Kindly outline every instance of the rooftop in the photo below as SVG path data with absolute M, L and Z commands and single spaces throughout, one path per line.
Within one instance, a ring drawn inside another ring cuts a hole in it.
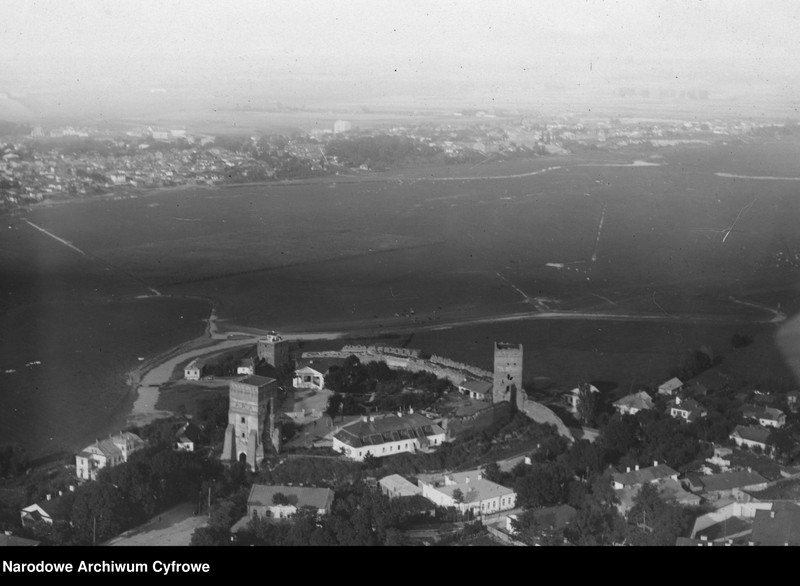
M 490 481 L 482 477 L 482 473 L 479 469 L 465 472 L 446 474 L 418 475 L 419 481 L 432 485 L 442 494 L 452 497 L 456 489 L 462 492 L 464 504 L 477 503 L 489 499 L 514 494 L 514 490 Z
M 757 473 L 746 470 L 740 470 L 707 476 L 701 476 L 699 480 L 702 485 L 705 492 L 710 492 L 727 490 L 768 483 L 767 479 Z
M 673 477 L 677 477 L 679 473 L 667 465 L 660 464 L 655 466 L 640 469 L 622 473 L 612 473 L 613 480 L 625 486 L 629 486 L 640 485 L 664 478 Z
M 732 437 L 737 434 L 740 438 L 766 444 L 771 432 L 767 429 L 757 426 L 748 426 L 738 425 L 731 434 Z
M 420 494 L 421 491 L 419 487 L 400 475 L 395 474 L 379 479 L 380 485 L 401 496 L 410 496 Z
M 241 379 L 237 382 L 254 386 L 259 387 L 259 388 L 270 384 L 275 382 L 275 379 L 262 376 L 258 375 L 251 375 Z
M 681 387 L 683 383 L 679 378 L 674 377 L 658 386 L 659 390 L 669 391 L 673 391 Z
M 772 510 L 757 510 L 753 522 L 752 540 L 756 545 L 773 546 L 791 545 L 793 546 L 800 545 L 800 507 L 792 503 L 774 503 Z
M 459 387 L 466 389 L 471 392 L 482 394 L 492 393 L 493 383 L 487 381 L 477 380 L 468 380 L 461 383 Z
M 618 400 L 613 403 L 614 406 L 625 407 L 629 409 L 636 409 L 640 410 L 647 409 L 652 409 L 654 405 L 651 397 L 646 392 L 642 391 L 637 393 L 626 396 Z
M 393 415 L 374 418 L 364 421 L 363 419 L 340 430 L 334 437 L 340 441 L 352 447 L 359 447 L 371 445 L 379 445 L 384 443 L 408 439 L 425 438 L 435 435 L 443 434 L 444 430 L 438 425 L 433 423 L 423 415 L 415 414 L 407 414 L 400 417 Z

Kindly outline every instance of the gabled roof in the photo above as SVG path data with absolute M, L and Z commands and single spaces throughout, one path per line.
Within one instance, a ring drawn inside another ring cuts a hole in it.
M 334 497 L 333 491 L 328 488 L 301 487 L 278 485 L 265 485 L 253 484 L 247 502 L 248 506 L 276 506 L 273 500 L 274 495 L 280 493 L 286 497 L 292 505 L 299 509 L 306 506 L 316 509 L 330 510 Z
M 779 409 L 770 407 L 766 407 L 761 413 L 758 417 L 760 419 L 764 419 L 772 421 L 779 421 L 781 417 L 785 417 L 785 414 Z
M 681 399 L 679 404 L 677 401 L 670 401 L 669 406 L 671 410 L 672 408 L 692 413 L 696 412 L 697 413 L 708 412 L 703 406 L 693 399 Z
M 463 388 L 470 392 L 481 394 L 488 394 L 492 392 L 493 387 L 493 383 L 491 382 L 479 380 L 467 380 L 458 385 L 461 388 Z
M 658 391 L 664 391 L 671 392 L 676 390 L 683 386 L 683 382 L 677 377 L 672 378 L 658 386 Z
M 651 397 L 646 392 L 642 391 L 637 393 L 626 396 L 614 402 L 613 405 L 617 407 L 626 407 L 629 409 L 638 409 L 636 410 L 652 409 L 654 405 Z
M 79 455 L 85 458 L 90 458 L 98 452 L 109 459 L 122 457 L 122 452 L 118 446 L 113 442 L 111 438 L 107 438 L 102 440 L 96 440 L 96 442 L 86 447 Z
M 612 479 L 624 486 L 629 486 L 640 485 L 664 478 L 673 477 L 677 477 L 679 473 L 667 465 L 659 464 L 660 465 L 640 469 L 622 473 L 612 473 Z
M 366 421 L 360 421 L 344 428 L 334 435 L 335 438 L 352 447 L 360 447 L 380 444 L 408 439 L 424 439 L 430 436 L 444 434 L 444 430 L 438 425 L 433 423 L 424 416 L 416 414 L 408 414 L 401 417 L 391 415 Z
M 767 429 L 757 426 L 748 426 L 738 425 L 730 435 L 731 438 L 737 436 L 743 439 L 766 444 L 771 432 Z
M 741 470 L 712 475 L 699 477 L 704 491 L 709 492 L 728 490 L 763 484 L 769 482 L 764 477 L 757 473 L 745 470 Z
M 294 371 L 294 376 L 305 374 L 314 374 L 319 376 L 324 377 L 324 373 L 310 366 L 306 366 L 299 368 Z
M 753 525 L 752 540 L 756 545 L 773 546 L 791 545 L 793 546 L 800 545 L 800 506 L 790 503 L 773 503 L 773 510 L 756 510 Z

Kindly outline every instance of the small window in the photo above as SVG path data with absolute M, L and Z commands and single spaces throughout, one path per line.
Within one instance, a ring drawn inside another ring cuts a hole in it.
M 245 418 L 243 417 L 239 418 L 242 420 L 239 422 L 244 423 L 245 423 Z

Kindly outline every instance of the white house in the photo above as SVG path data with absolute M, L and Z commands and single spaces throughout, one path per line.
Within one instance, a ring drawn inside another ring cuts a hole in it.
M 275 485 L 264 485 L 254 484 L 248 497 L 247 506 L 249 518 L 257 517 L 288 518 L 296 514 L 300 509 L 307 508 L 314 510 L 320 517 L 329 514 L 334 497 L 334 492 L 328 488 L 322 488 Z
M 445 439 L 445 431 L 437 424 L 421 415 L 411 413 L 404 415 L 391 415 L 380 417 L 370 416 L 344 427 L 333 435 L 333 450 L 343 454 L 356 461 L 362 461 L 369 455 L 376 457 L 383 457 L 405 452 L 414 453 L 419 450 L 426 451 L 442 444 Z
M 201 376 L 202 366 L 201 362 L 197 359 L 190 362 L 184 369 L 184 376 L 185 380 L 200 380 Z
M 145 447 L 145 442 L 137 435 L 130 432 L 121 432 L 104 440 L 99 440 L 83 449 L 76 457 L 76 474 L 79 479 L 88 480 L 96 480 L 99 469 L 107 467 L 112 467 L 127 461 L 131 454 Z
M 763 427 L 755 426 L 748 426 L 738 425 L 729 436 L 736 444 L 738 447 L 759 448 L 766 453 L 770 452 L 770 447 L 767 443 L 770 435 L 770 430 Z
M 462 512 L 472 511 L 475 515 L 486 515 L 515 508 L 517 494 L 511 489 L 485 479 L 481 470 L 471 471 L 447 474 L 423 475 L 418 476 L 418 480 L 423 496 L 438 506 L 455 508 Z
M 467 395 L 472 399 L 477 400 L 487 400 L 491 401 L 493 388 L 493 383 L 488 381 L 476 380 L 466 380 L 461 383 L 457 387 L 460 392 Z
M 422 491 L 419 487 L 398 474 L 393 474 L 380 479 L 378 483 L 382 493 L 392 498 L 420 495 Z
M 324 374 L 314 369 L 309 366 L 305 366 L 295 371 L 293 377 L 293 387 L 298 388 L 320 390 L 324 388 L 325 380 Z
M 786 424 L 786 415 L 779 409 L 767 407 L 758 416 L 759 424 L 765 427 L 781 428 Z
M 617 409 L 620 414 L 629 414 L 633 415 L 642 410 L 652 409 L 654 406 L 652 399 L 648 393 L 642 391 L 637 393 L 626 396 L 613 403 L 614 408 Z
M 237 375 L 246 375 L 251 376 L 255 374 L 255 362 L 253 358 L 244 358 L 241 362 L 237 367 Z
M 670 402 L 668 406 L 671 417 L 684 420 L 689 422 L 694 421 L 707 415 L 707 410 L 693 399 L 683 399 L 677 395 L 674 400 Z

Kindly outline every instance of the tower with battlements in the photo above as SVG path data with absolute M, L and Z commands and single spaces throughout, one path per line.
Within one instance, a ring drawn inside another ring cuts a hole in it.
M 229 383 L 229 422 L 225 433 L 224 446 L 221 458 L 223 462 L 245 462 L 255 470 L 264 457 L 263 443 L 264 427 L 268 422 L 267 416 L 277 392 L 277 383 L 275 379 L 253 375 Z
M 523 345 L 495 341 L 494 350 L 493 403 L 508 401 L 513 409 L 524 410 L 525 394 L 522 387 L 523 377 Z
M 287 365 L 290 359 L 289 352 L 289 342 L 273 331 L 268 334 L 268 335 L 258 341 L 257 346 L 257 355 L 260 360 L 264 360 L 269 364 L 277 369 Z

